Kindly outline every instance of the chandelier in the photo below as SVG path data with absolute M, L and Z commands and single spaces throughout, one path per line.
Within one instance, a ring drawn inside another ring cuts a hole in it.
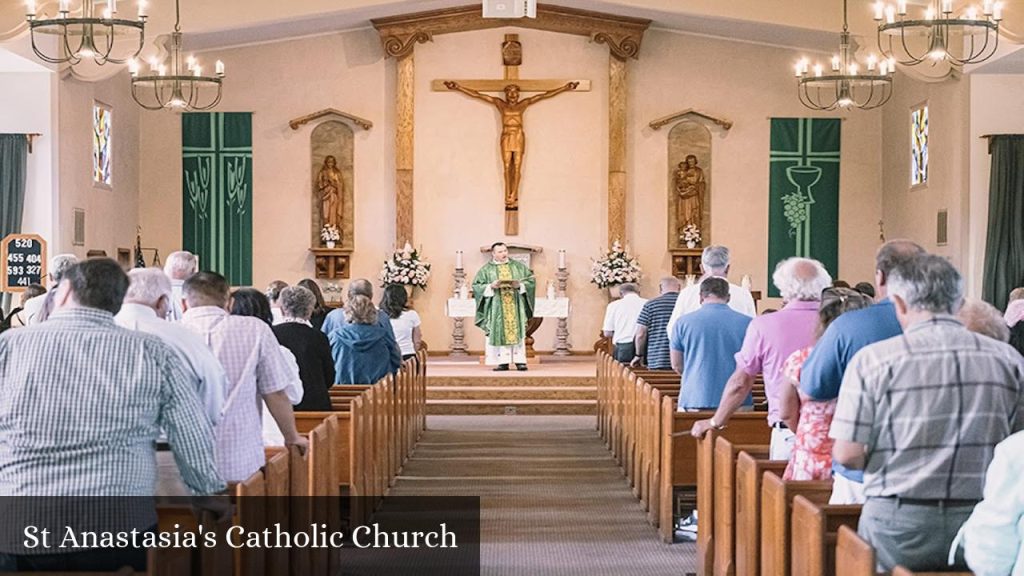
M 154 58 L 149 61 L 150 69 L 145 75 L 141 75 L 138 61 L 133 59 L 129 63 L 129 72 L 131 76 L 131 87 L 133 99 L 142 107 L 149 110 L 171 109 L 178 111 L 202 111 L 212 109 L 220 102 L 222 95 L 222 81 L 225 75 L 224 62 L 216 61 L 214 75 L 204 75 L 202 67 L 193 56 L 183 57 L 179 1 L 175 0 L 176 10 L 176 20 L 167 65 Z
M 105 9 L 99 14 L 94 0 L 82 0 L 81 15 L 72 16 L 68 0 L 59 0 L 57 16 L 53 18 L 38 17 L 35 0 L 28 0 L 26 4 L 26 18 L 29 24 L 32 49 L 39 58 L 48 63 L 77 65 L 85 60 L 91 60 L 100 65 L 108 63 L 121 64 L 138 55 L 144 45 L 144 28 L 146 20 L 145 0 L 139 0 L 137 20 L 118 18 L 117 0 L 107 0 Z M 58 49 L 62 56 L 48 55 L 37 45 L 36 34 L 54 35 L 58 38 Z M 134 47 L 134 51 L 126 54 L 121 48 L 122 44 Z M 114 45 L 118 44 L 120 55 L 115 55 Z M 117 42 L 120 37 L 123 41 Z
M 798 92 L 801 103 L 808 108 L 816 110 L 833 110 L 840 108 L 872 109 L 884 105 L 891 97 L 895 61 L 891 59 L 879 59 L 873 54 L 867 58 L 866 70 L 862 71 L 851 50 L 847 19 L 847 1 L 843 0 L 843 29 L 840 35 L 840 52 L 832 57 L 830 69 L 826 72 L 821 64 L 815 64 L 812 71 L 808 59 L 803 59 L 796 64 L 795 70 L 798 81 Z
M 935 0 L 929 4 L 922 19 L 907 19 L 907 0 L 898 0 L 895 6 L 876 2 L 874 9 L 874 18 L 878 23 L 878 45 L 883 54 L 889 57 L 900 56 L 899 63 L 906 65 L 917 65 L 927 61 L 935 63 L 945 60 L 957 65 L 980 63 L 990 58 L 997 51 L 999 36 L 999 23 L 1002 19 L 1002 3 L 991 0 L 983 0 L 980 16 L 975 6 L 967 8 L 960 16 L 954 15 L 953 0 Z M 956 56 L 957 50 L 950 50 L 952 43 L 960 43 L 963 47 L 962 56 Z M 915 43 L 913 38 L 925 38 L 925 43 Z

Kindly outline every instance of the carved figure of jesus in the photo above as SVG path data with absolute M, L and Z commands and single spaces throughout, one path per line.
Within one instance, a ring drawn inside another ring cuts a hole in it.
M 700 230 L 703 199 L 706 189 L 706 184 L 703 170 L 698 165 L 696 155 L 687 155 L 684 162 L 680 162 L 675 173 L 675 187 L 677 195 L 677 225 L 680 235 L 687 224 L 692 224 Z
M 340 231 L 342 227 L 342 206 L 344 185 L 342 172 L 337 167 L 336 159 L 332 154 L 324 158 L 324 163 L 317 176 L 317 187 L 321 195 L 322 227 L 329 224 L 334 226 Z
M 506 210 L 518 210 L 518 192 L 521 179 L 523 161 L 525 156 L 525 137 L 523 117 L 526 108 L 540 101 L 574 89 L 578 86 L 578 82 L 570 82 L 561 87 L 520 100 L 520 87 L 514 84 L 507 85 L 504 89 L 505 98 L 492 97 L 475 90 L 464 87 L 453 81 L 447 81 L 443 84 L 450 90 L 456 90 L 466 95 L 494 105 L 501 116 L 502 130 L 500 142 L 505 182 L 505 200 Z

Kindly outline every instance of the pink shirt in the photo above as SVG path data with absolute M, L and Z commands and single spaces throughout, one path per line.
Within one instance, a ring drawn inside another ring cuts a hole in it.
M 779 421 L 779 391 L 784 382 L 782 370 L 785 362 L 793 352 L 813 345 L 818 318 L 819 301 L 794 301 L 789 303 L 778 312 L 762 315 L 752 320 L 747 330 L 741 350 L 735 356 L 737 368 L 752 376 L 763 374 L 768 405 L 768 421 L 770 425 Z
M 215 451 L 218 469 L 226 482 L 242 482 L 265 464 L 265 458 L 260 409 L 262 396 L 284 389 L 291 380 L 288 368 L 280 351 L 278 343 L 269 325 L 254 317 L 231 316 L 223 309 L 211 306 L 187 309 L 182 319 L 181 324 L 199 335 L 211 349 L 223 366 L 227 376 L 227 387 L 221 420 L 215 429 L 216 439 Z

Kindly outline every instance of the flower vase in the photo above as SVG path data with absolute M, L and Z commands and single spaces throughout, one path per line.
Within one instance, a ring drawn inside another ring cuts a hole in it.
M 687 241 L 686 243 L 686 247 L 689 249 L 693 249 L 696 247 L 696 243 L 692 241 Z
M 336 244 L 335 241 L 327 241 L 326 244 L 327 248 L 330 249 L 334 249 Z

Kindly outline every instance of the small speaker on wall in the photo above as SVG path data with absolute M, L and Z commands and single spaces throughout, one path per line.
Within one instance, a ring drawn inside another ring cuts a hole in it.
M 537 3 L 536 0 L 483 0 L 483 18 L 520 18 L 525 17 L 536 18 Z
M 944 246 L 947 245 L 948 239 L 948 212 L 946 209 L 938 210 L 937 221 L 936 244 L 940 246 Z
M 74 211 L 73 239 L 72 244 L 76 246 L 85 246 L 85 212 L 83 209 L 75 208 Z

